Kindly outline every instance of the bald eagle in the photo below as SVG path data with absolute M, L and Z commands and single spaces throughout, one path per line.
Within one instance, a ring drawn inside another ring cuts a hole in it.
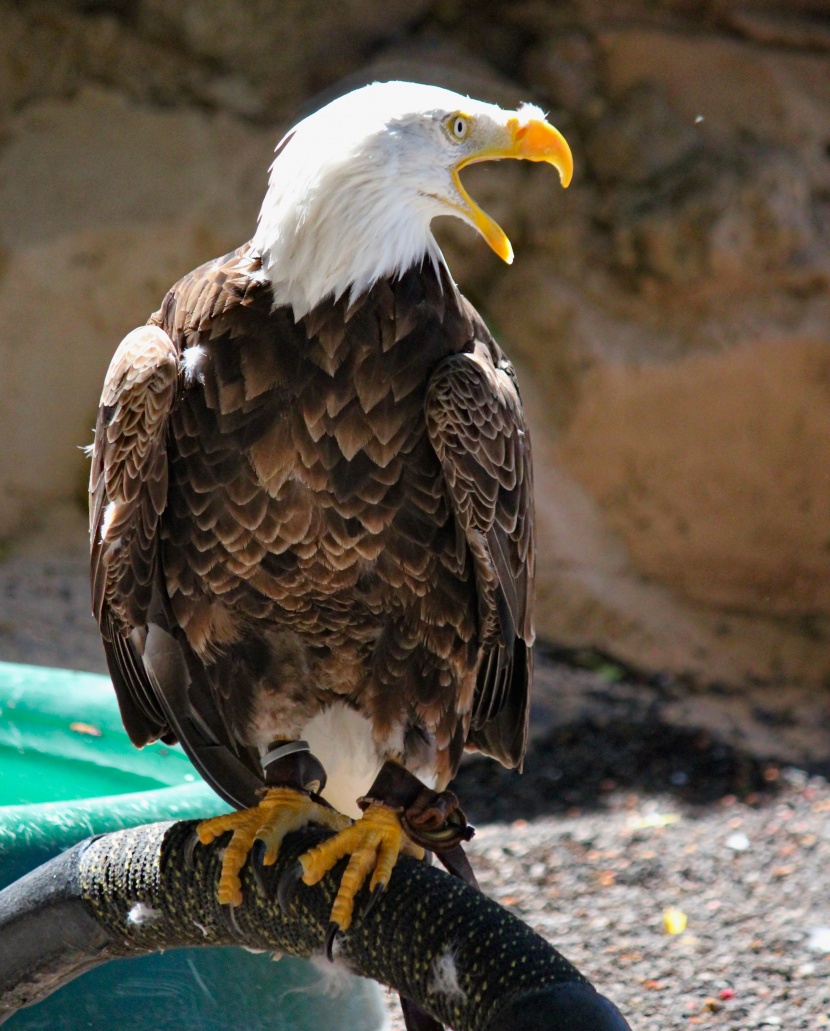
M 348 927 L 354 893 L 373 870 L 372 888 L 383 888 L 400 848 L 439 847 L 442 834 L 464 835 L 456 804 L 446 790 L 465 749 L 481 750 L 509 767 L 520 766 L 526 744 L 533 622 L 534 539 L 531 452 L 514 370 L 476 311 L 458 290 L 429 226 L 435 216 L 452 215 L 471 225 L 504 261 L 512 261 L 511 245 L 500 227 L 469 198 L 458 173 L 472 162 L 513 158 L 552 163 L 567 187 L 573 169 L 569 146 L 534 105 L 508 111 L 436 87 L 386 81 L 344 95 L 300 122 L 279 142 L 256 232 L 250 242 L 188 274 L 169 290 L 156 314 L 121 341 L 106 375 L 92 449 L 90 512 L 92 602 L 125 727 L 135 745 L 179 740 L 202 776 L 239 811 L 201 824 L 203 842 L 231 829 L 218 897 L 232 906 L 242 902 L 239 872 L 255 840 L 263 840 L 271 862 L 284 833 L 310 819 L 340 832 L 301 861 L 303 879 L 313 884 L 343 855 L 352 854 L 351 888 L 344 882 L 332 915 L 334 929 Z

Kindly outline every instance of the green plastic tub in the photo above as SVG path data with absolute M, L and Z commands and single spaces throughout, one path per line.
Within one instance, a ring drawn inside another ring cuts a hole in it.
M 134 750 L 123 728 L 109 680 L 97 675 L 0 662 L 0 889 L 78 841 L 95 834 L 159 820 L 198 818 L 229 809 L 198 777 L 181 749 L 157 744 Z M 128 1027 L 133 1031 L 163 1031 L 188 1027 L 211 1031 L 243 1026 L 246 1031 L 317 1031 L 323 1026 L 364 1031 L 375 1031 L 385 1025 L 378 986 L 358 978 L 336 999 L 323 994 L 323 977 L 307 962 L 286 957 L 276 964 L 270 955 L 255 955 L 238 948 L 175 949 L 159 955 L 114 962 L 89 972 L 33 1008 L 20 1011 L 3 1025 L 11 1031 L 55 1031 Z

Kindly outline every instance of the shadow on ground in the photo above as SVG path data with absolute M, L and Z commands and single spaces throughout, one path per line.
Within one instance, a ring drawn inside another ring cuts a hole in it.
M 612 794 L 628 791 L 650 795 L 667 795 L 693 806 L 709 805 L 731 795 L 750 802 L 775 795 L 779 768 L 789 762 L 773 752 L 757 753 L 728 738 L 729 722 L 724 709 L 723 733 L 709 726 L 684 725 L 671 715 L 670 697 L 678 691 L 641 679 L 619 667 L 579 672 L 541 652 L 536 681 L 537 700 L 523 774 L 505 770 L 494 761 L 475 756 L 464 764 L 452 786 L 473 824 L 533 818 L 580 809 L 605 809 Z M 825 773 L 824 764 L 804 763 L 810 772 Z M 717 691 L 709 695 L 709 707 L 717 706 Z
M 741 798 L 773 792 L 777 766 L 741 752 L 734 747 L 712 738 L 708 731 L 674 727 L 653 717 L 633 723 L 612 722 L 602 723 L 593 718 L 558 728 L 531 744 L 526 757 L 523 774 L 505 770 L 492 761 L 476 759 L 464 766 L 452 785 L 473 823 L 528 819 L 579 809 L 602 808 L 611 792 L 630 790 L 651 795 L 667 793 L 694 805 L 712 803 L 732 794 Z

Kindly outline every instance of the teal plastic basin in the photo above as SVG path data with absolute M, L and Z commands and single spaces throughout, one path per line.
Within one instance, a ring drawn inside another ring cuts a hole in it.
M 136 751 L 123 729 L 110 680 L 97 675 L 0 662 L 0 889 L 68 847 L 90 835 L 161 820 L 199 818 L 229 809 L 198 777 L 181 749 L 157 744 Z M 19 1012 L 3 1025 L 11 1031 L 74 1031 L 109 1027 L 151 1031 L 192 1027 L 205 1031 L 222 1031 L 234 1027 L 275 1031 L 319 1031 L 320 1026 L 376 1031 L 385 1025 L 379 990 L 373 983 L 355 978 L 349 988 L 334 999 L 322 993 L 322 978 L 310 963 L 287 957 L 275 963 L 270 955 L 256 955 L 232 948 L 170 950 L 164 954 L 113 962 L 84 975 L 36 1006 Z
M 155 744 L 137 751 L 124 733 L 108 679 L 90 674 L 0 662 L 0 806 L 83 799 L 184 786 L 197 780 L 182 750 Z M 38 767 L 33 777 L 33 759 L 36 754 Z

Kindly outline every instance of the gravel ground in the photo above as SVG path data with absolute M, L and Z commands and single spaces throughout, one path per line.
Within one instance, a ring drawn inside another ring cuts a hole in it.
M 548 938 L 624 1011 L 635 1031 L 698 1027 L 745 1031 L 760 1028 L 813 1031 L 830 1025 L 830 772 L 830 698 L 809 698 L 775 688 L 754 694 L 752 701 L 723 690 L 697 695 L 665 678 L 647 681 L 595 656 L 580 656 L 581 667 L 542 654 L 537 680 L 532 739 L 523 776 L 502 770 L 492 762 L 472 758 L 454 784 L 477 831 L 469 850 L 483 889 Z M 0 560 L 0 659 L 104 671 L 103 657 L 88 607 L 85 531 L 81 515 L 64 509 Z M 389 995 L 391 1028 L 403 1029 L 395 998 Z
M 30 535 L 5 546 L 0 555 L 0 660 L 77 669 L 101 673 L 107 672 L 101 641 L 90 608 L 88 549 L 88 533 L 85 519 L 79 510 L 66 506 L 53 510 Z
M 651 763 L 648 746 L 637 749 L 638 765 L 622 763 L 626 773 L 620 779 L 615 747 L 605 750 L 598 734 L 586 733 L 583 764 L 606 774 L 586 777 L 588 788 L 581 792 L 573 777 L 563 777 L 564 791 L 553 785 L 547 814 L 536 793 L 522 807 L 520 792 L 514 794 L 515 813 L 528 812 L 509 823 L 482 823 L 470 850 L 483 888 L 553 943 L 623 1010 L 635 1031 L 690 1027 L 815 1029 L 830 1026 L 830 787 L 824 778 L 772 763 L 756 763 L 699 740 L 689 765 L 680 749 L 668 763 L 669 750 L 660 741 Z M 534 765 L 563 754 L 541 749 L 530 757 Z M 488 813 L 488 802 L 478 811 L 471 794 L 470 811 Z M 492 791 L 492 776 L 481 778 Z

